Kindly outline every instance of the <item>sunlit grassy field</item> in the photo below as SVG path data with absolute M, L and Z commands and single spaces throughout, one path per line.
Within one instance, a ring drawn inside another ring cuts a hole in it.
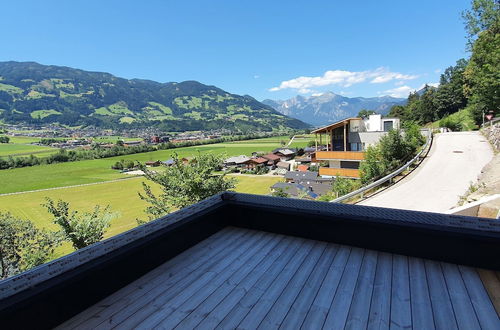
M 255 151 L 259 151 L 268 152 L 281 146 L 280 141 L 288 137 L 275 137 L 262 139 L 224 143 L 156 151 L 152 152 L 128 155 L 96 160 L 90 160 L 56 164 L 20 168 L 0 171 L 0 193 L 7 193 L 43 189 L 57 187 L 107 181 L 123 178 L 128 176 L 110 168 L 111 166 L 118 161 L 123 159 L 144 162 L 150 160 L 165 160 L 170 159 L 175 152 L 181 157 L 192 157 L 197 155 L 197 153 L 213 153 L 224 154 L 228 156 L 241 155 L 249 155 Z
M 55 200 L 62 199 L 70 203 L 71 208 L 82 211 L 91 211 L 95 205 L 109 206 L 116 216 L 112 221 L 112 225 L 106 234 L 107 238 L 137 226 L 136 218 L 147 219 L 145 212 L 146 203 L 139 198 L 138 192 L 142 191 L 142 182 L 146 179 L 139 177 L 114 182 L 108 182 L 84 186 L 63 188 L 45 191 L 40 191 L 0 196 L 0 211 L 7 211 L 19 217 L 32 220 L 37 226 L 54 230 L 58 227 L 52 223 L 52 218 L 42 205 L 47 197 Z M 234 176 L 238 181 L 235 191 L 256 194 L 268 194 L 270 191 L 269 187 L 281 179 L 280 177 L 260 176 Z M 57 254 L 61 255 L 71 252 L 72 248 L 69 244 L 65 245 L 58 249 Z M 155 192 L 159 191 L 159 187 L 153 186 Z

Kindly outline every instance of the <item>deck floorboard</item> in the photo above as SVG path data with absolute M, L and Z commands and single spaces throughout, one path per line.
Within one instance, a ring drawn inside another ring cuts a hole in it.
M 326 329 L 435 328 L 500 329 L 500 320 L 476 270 L 469 267 L 353 247 L 246 229 L 228 227 L 187 250 L 59 326 L 59 329 L 123 329 L 136 328 L 181 329 L 278 329 Z

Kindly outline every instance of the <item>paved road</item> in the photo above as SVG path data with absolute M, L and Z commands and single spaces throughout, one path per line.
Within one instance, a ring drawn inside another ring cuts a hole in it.
M 431 150 L 425 161 L 412 173 L 392 187 L 358 204 L 365 205 L 434 212 L 444 212 L 455 206 L 460 196 L 466 192 L 471 182 L 475 182 L 482 169 L 493 157 L 492 149 L 484 137 L 478 132 L 452 132 L 448 133 L 442 133 L 435 136 Z

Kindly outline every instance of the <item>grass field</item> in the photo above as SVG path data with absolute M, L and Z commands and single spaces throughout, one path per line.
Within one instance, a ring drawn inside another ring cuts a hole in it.
M 143 177 L 129 179 L 85 186 L 64 188 L 45 191 L 30 192 L 20 194 L 0 196 L 0 211 L 8 211 L 16 216 L 31 220 L 38 226 L 54 230 L 58 227 L 52 223 L 52 218 L 42 205 L 47 197 L 55 200 L 62 199 L 69 202 L 72 209 L 84 211 L 91 211 L 95 205 L 110 206 L 112 212 L 116 212 L 116 217 L 112 220 L 112 224 L 105 237 L 112 236 L 135 227 L 137 218 L 147 219 L 144 210 L 147 204 L 138 197 L 138 192 L 142 191 Z M 261 177 L 236 175 L 238 182 L 235 191 L 256 194 L 266 194 L 270 192 L 269 187 L 282 178 L 266 176 Z M 72 248 L 68 243 L 57 250 L 58 256 L 71 252 Z M 160 191 L 156 187 L 155 192 Z
M 52 153 L 57 152 L 57 149 L 52 148 L 44 146 L 33 145 L 29 143 L 40 141 L 40 138 L 25 137 L 21 137 L 17 136 L 15 137 L 9 137 L 11 142 L 7 143 L 0 143 L 0 157 L 4 157 L 13 156 L 13 157 L 28 156 L 31 154 L 35 154 L 40 157 L 43 157 Z
M 111 165 L 122 159 L 144 162 L 150 160 L 165 160 L 171 158 L 174 152 L 181 157 L 193 157 L 199 152 L 224 153 L 228 156 L 241 155 L 241 154 L 248 155 L 255 151 L 260 151 L 267 152 L 281 146 L 280 141 L 288 137 L 275 137 L 255 140 L 233 142 L 164 150 L 109 158 L 96 160 L 92 160 L 37 166 L 13 169 L 0 171 L 0 194 L 5 193 L 43 189 L 57 187 L 107 181 L 125 177 L 125 175 L 111 169 Z

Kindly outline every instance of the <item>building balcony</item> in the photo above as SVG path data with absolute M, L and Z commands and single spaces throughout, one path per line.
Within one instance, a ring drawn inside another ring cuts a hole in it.
M 364 160 L 365 154 L 365 152 L 353 151 L 317 151 L 314 156 L 313 158 L 316 160 L 350 160 L 359 161 Z
M 337 168 L 320 167 L 319 170 L 319 175 L 332 176 L 337 176 L 353 178 L 359 178 L 360 174 L 358 169 Z

